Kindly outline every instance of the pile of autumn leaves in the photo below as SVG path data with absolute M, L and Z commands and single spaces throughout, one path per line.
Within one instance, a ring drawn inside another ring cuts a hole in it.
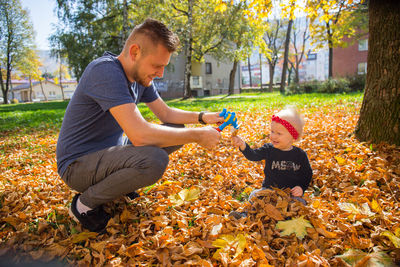
M 306 192 L 307 207 L 291 199 L 286 190 L 264 190 L 251 206 L 245 199 L 252 190 L 261 187 L 263 164 L 248 161 L 230 143 L 230 134 L 228 129 L 223 132 L 223 139 L 217 149 L 205 150 L 194 144 L 186 145 L 171 156 L 168 169 L 159 182 L 140 191 L 140 197 L 130 201 L 122 197 L 105 208 L 114 215 L 107 228 L 108 234 L 99 235 L 85 231 L 68 217 L 68 208 L 73 194 L 57 176 L 54 156 L 57 132 L 52 131 L 13 135 L 8 134 L 1 138 L 0 194 L 1 203 L 0 210 L 0 258 L 16 261 L 60 261 L 74 265 L 188 266 L 367 266 L 388 266 L 400 263 L 400 148 L 386 145 L 373 146 L 358 142 L 352 134 L 357 120 L 358 103 L 343 103 L 333 107 L 325 106 L 302 109 L 306 119 L 305 136 L 297 145 L 307 152 L 314 172 L 312 184 Z M 251 145 L 257 147 L 268 141 L 269 120 L 277 110 L 260 110 L 238 114 L 242 125 L 239 134 Z M 227 216 L 231 210 L 248 211 L 248 217 L 237 220 Z

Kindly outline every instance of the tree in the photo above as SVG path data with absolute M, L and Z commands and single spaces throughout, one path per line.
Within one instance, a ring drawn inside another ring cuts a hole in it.
M 397 26 L 400 25 L 400 2 L 393 0 L 369 0 L 369 25 L 368 60 L 367 58 L 368 67 L 366 85 L 362 106 L 360 112 L 360 116 L 355 131 L 356 137 L 361 141 L 371 141 L 376 143 L 383 141 L 393 144 L 400 145 L 400 59 L 400 33 Z
M 250 55 L 251 51 L 254 46 L 258 46 L 260 47 L 259 51 L 265 52 L 265 46 L 263 45 L 261 36 L 265 29 L 265 24 L 261 23 L 255 23 L 249 20 L 247 12 L 248 7 L 245 1 L 235 3 L 234 1 L 217 6 L 216 10 L 221 11 L 214 16 L 218 18 L 217 23 L 219 27 L 218 31 L 214 33 L 216 37 L 220 35 L 219 39 L 218 46 L 214 45 L 214 49 L 207 51 L 203 51 L 203 54 L 208 53 L 212 55 L 215 58 L 222 61 L 228 59 L 234 62 L 230 71 L 229 76 L 228 96 L 234 94 L 234 86 L 236 73 L 240 60 L 243 60 Z M 203 42 L 207 42 L 205 38 Z
M 311 21 L 310 28 L 310 33 L 313 43 L 319 43 L 319 47 L 321 47 L 328 42 L 329 56 L 329 67 L 328 76 L 330 79 L 333 75 L 333 48 L 339 46 L 345 46 L 346 44 L 343 40 L 344 35 L 350 37 L 357 35 L 357 30 L 364 31 L 367 22 L 367 18 L 363 4 L 364 0 L 353 1 L 351 0 L 328 0 L 324 1 L 314 0 L 307 0 L 306 10 L 307 14 Z
M 62 95 L 63 100 L 65 100 L 64 88 L 63 85 L 62 80 L 63 82 L 63 76 L 65 79 L 69 79 L 71 78 L 69 74 L 67 66 L 63 64 L 63 62 L 62 58 L 58 58 L 59 68 L 55 71 L 54 75 L 55 79 L 54 77 L 55 84 L 57 84 L 61 87 L 60 88 Z
M 272 92 L 273 90 L 273 86 L 275 70 L 280 54 L 281 49 L 284 42 L 283 25 L 283 21 L 279 19 L 274 19 L 276 20 L 268 21 L 269 28 L 265 31 L 264 41 L 266 45 L 270 50 L 269 57 L 268 55 L 267 59 L 269 66 L 269 91 Z
M 221 2 L 215 9 L 222 14 L 220 25 L 221 35 L 226 37 L 218 48 L 210 53 L 218 60 L 229 59 L 234 62 L 229 77 L 228 95 L 234 94 L 234 85 L 237 68 L 240 60 L 249 60 L 249 56 L 255 46 L 259 47 L 260 56 L 268 52 L 264 43 L 262 37 L 267 25 L 255 17 L 253 13 L 249 12 L 249 7 L 246 1 L 230 1 L 229 3 Z M 263 6 L 264 9 L 270 9 L 272 5 L 268 4 Z M 250 84 L 252 84 L 251 73 L 250 74 Z M 249 73 L 251 69 L 249 65 Z
M 66 58 L 69 66 L 71 67 L 75 77 L 79 80 L 84 70 L 89 63 L 97 57 L 101 56 L 106 50 L 117 54 L 121 51 L 130 29 L 147 14 L 149 4 L 145 1 L 109 0 L 95 0 L 91 1 L 79 0 L 57 0 L 57 15 L 61 22 L 56 28 L 56 32 L 50 37 L 50 42 L 54 48 L 52 54 L 57 57 L 61 56 Z M 140 12 L 138 11 L 140 6 Z
M 284 13 L 288 14 L 289 24 L 288 22 L 286 37 L 284 47 L 284 55 L 281 80 L 280 89 L 280 93 L 284 93 L 285 89 L 286 81 L 286 74 L 288 66 L 289 45 L 290 41 L 291 31 L 294 18 L 294 12 L 296 8 L 296 0 L 290 0 L 289 6 L 285 9 L 284 8 Z
M 213 0 L 188 0 L 184 1 L 174 0 L 170 0 L 162 2 L 159 8 L 159 16 L 173 31 L 177 33 L 183 45 L 185 60 L 184 87 L 184 93 L 183 98 L 188 98 L 192 96 L 190 85 L 192 62 L 203 62 L 205 54 L 212 55 L 215 59 L 230 58 L 234 58 L 234 51 L 237 46 L 234 35 L 237 35 L 237 30 L 240 30 L 241 20 L 243 20 L 244 3 L 222 3 L 219 5 Z M 234 77 L 233 72 L 230 77 Z
M 297 19 L 294 26 L 292 33 L 291 41 L 292 45 L 292 52 L 288 60 L 291 66 L 295 73 L 294 81 L 297 85 L 299 82 L 299 71 L 300 65 L 303 60 L 305 54 L 307 54 L 305 50 L 306 48 L 306 43 L 309 38 L 308 29 L 308 19 L 306 16 L 305 21 L 305 25 L 301 25 L 303 20 Z M 299 43 L 300 40 L 300 45 Z
M 11 77 L 13 69 L 19 60 L 21 60 L 26 49 L 32 46 L 34 42 L 32 25 L 29 21 L 28 12 L 22 8 L 19 0 L 0 0 L 0 83 L 4 99 L 4 103 L 8 103 L 8 94 L 10 87 Z
M 39 68 L 42 64 L 40 61 L 36 51 L 32 48 L 28 48 L 24 51 L 22 59 L 20 60 L 16 66 L 16 67 L 21 73 L 23 77 L 24 75 L 27 79 L 28 77 L 30 87 L 29 96 L 29 101 L 32 101 L 32 96 L 33 92 L 32 81 L 34 80 L 38 80 L 41 84 L 41 79 L 43 79 L 41 76 L 41 72 Z M 47 101 L 47 97 L 44 92 L 43 87 L 42 88 L 42 93 Z

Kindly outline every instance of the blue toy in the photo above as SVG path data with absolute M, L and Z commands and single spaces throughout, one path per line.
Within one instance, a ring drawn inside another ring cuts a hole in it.
M 230 125 L 234 128 L 234 132 L 235 132 L 239 129 L 239 125 L 238 125 L 236 116 L 235 112 L 230 112 L 228 111 L 224 108 L 222 112 L 219 115 L 219 116 L 224 117 L 224 123 L 221 124 L 216 130 L 220 132 L 223 131 L 226 126 Z

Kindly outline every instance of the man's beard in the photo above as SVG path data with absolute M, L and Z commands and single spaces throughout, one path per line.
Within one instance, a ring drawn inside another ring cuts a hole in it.
M 135 82 L 136 82 L 145 87 L 149 87 L 152 83 L 152 79 L 149 83 L 146 83 L 146 79 L 140 77 L 139 72 L 137 68 L 135 68 L 134 70 L 133 68 L 132 76 Z

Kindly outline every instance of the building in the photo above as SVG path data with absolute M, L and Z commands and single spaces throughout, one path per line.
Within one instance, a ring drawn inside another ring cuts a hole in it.
M 53 80 L 45 80 L 41 82 L 37 81 L 32 81 L 32 102 L 46 101 L 46 97 L 48 101 L 53 100 L 62 100 L 63 96 L 61 88 L 59 84 L 55 84 Z M 31 90 L 29 82 L 25 80 L 23 84 L 13 84 L 11 92 L 14 98 L 21 102 L 26 102 L 30 101 L 30 90 Z M 76 81 L 70 80 L 72 81 L 62 81 L 62 85 L 64 93 L 64 99 L 70 99 L 75 91 L 77 85 Z
M 207 54 L 204 58 L 204 62 L 192 62 L 192 74 L 190 82 L 193 96 L 209 96 L 228 93 L 229 83 L 229 75 L 233 65 L 233 62 L 226 62 L 218 61 Z M 155 86 L 163 98 L 178 98 L 183 97 L 184 93 L 185 58 L 183 54 L 179 54 L 171 56 L 170 64 L 166 67 L 163 78 L 157 78 L 153 81 Z M 235 92 L 239 92 L 239 71 L 237 71 L 234 87 Z
M 328 79 L 329 63 L 329 51 L 327 45 L 326 45 L 321 48 L 316 45 L 313 45 L 310 38 L 307 38 L 305 44 L 304 53 L 305 53 L 299 66 L 299 81 L 302 82 L 314 80 L 322 81 Z M 252 53 L 247 61 L 241 62 L 240 66 L 241 74 L 241 87 L 259 87 L 261 82 L 264 87 L 268 85 L 270 80 L 268 59 L 262 53 L 261 56 L 258 48 L 254 48 Z M 300 17 L 295 20 L 295 26 L 292 30 L 292 34 L 296 33 L 298 45 L 297 46 L 300 51 L 302 43 L 304 37 L 304 33 L 308 27 L 305 17 Z M 284 52 L 282 44 L 282 49 L 280 53 L 280 57 L 275 67 L 273 80 L 273 84 L 280 84 L 283 65 L 283 56 Z M 288 66 L 287 75 L 291 74 L 291 78 L 294 78 L 294 71 L 290 72 L 290 63 Z M 291 43 L 289 54 L 289 56 L 294 54 L 293 43 Z M 250 82 L 250 74 L 251 76 L 251 85 Z M 285 80 L 288 82 L 289 78 Z
M 339 77 L 354 76 L 358 74 L 366 74 L 367 70 L 368 41 L 368 35 L 356 41 L 346 37 L 345 41 L 349 43 L 349 46 L 342 48 L 338 47 L 333 49 L 333 77 L 335 78 Z

